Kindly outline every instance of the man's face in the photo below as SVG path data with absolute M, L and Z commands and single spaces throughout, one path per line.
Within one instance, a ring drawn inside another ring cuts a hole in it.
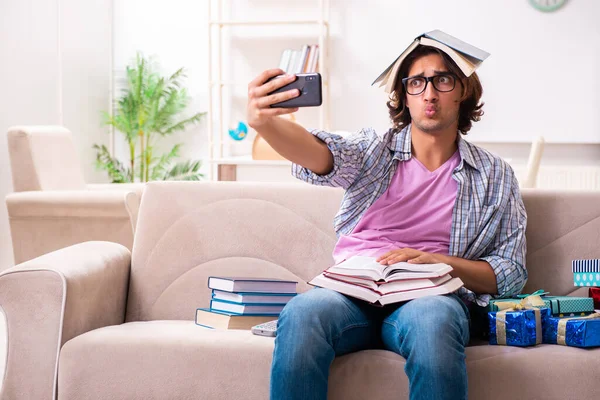
M 436 133 L 455 126 L 456 130 L 458 126 L 458 122 L 459 110 L 462 88 L 460 80 L 456 77 L 454 89 L 448 92 L 441 92 L 436 89 L 430 80 L 427 84 L 426 89 L 422 93 L 415 95 L 406 94 L 406 104 L 409 109 L 413 125 L 425 133 Z M 449 72 L 445 66 L 442 57 L 437 54 L 431 54 L 419 58 L 414 61 L 408 73 L 408 77 L 413 77 L 417 76 L 426 77 L 431 77 Z

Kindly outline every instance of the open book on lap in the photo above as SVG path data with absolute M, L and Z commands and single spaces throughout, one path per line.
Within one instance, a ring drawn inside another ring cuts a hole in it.
M 367 278 L 374 281 L 389 282 L 396 280 L 410 279 L 433 278 L 440 277 L 452 271 L 452 267 L 446 264 L 441 263 L 435 264 L 412 264 L 405 262 L 401 262 L 389 265 L 385 265 L 378 263 L 374 257 L 354 256 L 334 266 L 327 269 L 327 272 L 342 275 Z
M 425 296 L 442 295 L 454 292 L 463 286 L 463 282 L 458 278 L 451 278 L 447 281 L 437 286 L 418 289 L 407 290 L 385 294 L 382 295 L 371 289 L 353 284 L 332 279 L 320 274 L 309 282 L 312 285 L 333 290 L 346 295 L 361 299 L 370 303 L 384 305 L 411 300 Z
M 371 303 L 383 305 L 411 300 L 416 298 L 433 295 L 442 295 L 454 292 L 464 285 L 460 278 L 453 278 L 450 274 L 452 267 L 444 263 L 432 264 L 411 264 L 404 262 L 388 265 L 379 264 L 374 257 L 354 256 L 343 262 L 329 268 L 311 280 L 308 284 L 333 290 Z
M 380 294 L 385 294 L 393 292 L 437 286 L 451 279 L 451 276 L 447 274 L 443 276 L 434 278 L 412 279 L 390 281 L 389 283 L 374 282 L 374 281 L 368 279 L 357 277 L 339 275 L 325 271 L 323 275 L 328 278 L 365 287 L 370 289 Z

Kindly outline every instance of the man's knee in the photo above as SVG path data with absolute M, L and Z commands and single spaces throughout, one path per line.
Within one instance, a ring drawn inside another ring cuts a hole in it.
M 465 346 L 469 339 L 469 326 L 468 317 L 459 299 L 453 296 L 429 296 L 410 301 L 385 319 L 382 330 L 383 340 L 387 347 L 406 357 L 410 353 L 416 349 L 423 350 L 427 349 L 435 351 L 438 347 L 440 351 L 449 346 Z
M 403 318 L 414 321 L 413 327 L 424 329 L 428 331 L 432 328 L 445 329 L 454 326 L 468 325 L 468 316 L 463 305 L 461 304 L 461 300 L 454 296 L 429 296 L 415 299 L 403 305 Z
M 287 321 L 293 323 L 313 323 L 333 320 L 347 304 L 349 300 L 339 293 L 328 289 L 315 288 L 296 296 L 286 304 L 279 317 L 280 322 Z

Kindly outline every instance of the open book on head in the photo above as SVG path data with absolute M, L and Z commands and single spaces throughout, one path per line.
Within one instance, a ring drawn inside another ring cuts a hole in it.
M 464 285 L 462 281 L 449 275 L 452 270 L 451 266 L 443 263 L 433 264 L 413 264 L 402 262 L 389 265 L 380 264 L 374 257 L 354 256 L 324 271 L 309 282 L 311 285 L 329 289 L 373 303 L 382 305 L 410 300 L 424 296 L 448 294 L 457 290 Z
M 435 47 L 447 54 L 457 65 L 467 77 L 473 73 L 490 54 L 478 48 L 439 30 L 435 30 L 423 34 L 417 37 L 378 77 L 371 85 L 380 82 L 380 87 L 385 85 L 385 92 L 390 93 L 395 89 L 399 71 L 402 63 L 410 53 L 416 49 L 419 45 Z

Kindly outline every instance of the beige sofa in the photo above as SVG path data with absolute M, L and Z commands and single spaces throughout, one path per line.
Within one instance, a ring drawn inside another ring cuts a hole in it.
M 88 242 L 60 250 L 16 266 L 0 275 L 0 304 L 6 315 L 8 327 L 8 362 L 0 400 L 43 399 L 79 400 L 96 399 L 267 399 L 273 338 L 254 336 L 249 331 L 215 331 L 196 326 L 192 321 L 196 307 L 208 307 L 210 294 L 206 286 L 208 275 L 235 275 L 298 279 L 300 292 L 310 288 L 305 282 L 332 263 L 331 252 L 336 241 L 331 222 L 341 200 L 341 190 L 297 184 L 218 183 L 149 183 L 143 195 L 132 257 L 124 246 L 105 242 Z M 594 385 L 600 366 L 600 349 L 586 350 L 555 345 L 520 348 L 477 344 L 466 349 L 470 399 L 587 399 L 598 393 Z M 577 257 L 599 257 L 600 193 L 532 191 L 523 192 L 529 214 L 528 241 L 529 292 L 542 287 L 555 295 L 574 292 L 569 261 Z M 407 399 L 408 392 L 403 357 L 385 350 L 368 350 L 336 358 L 331 368 L 329 399 Z
M 57 249 L 90 240 L 101 240 L 119 243 L 131 249 L 135 225 L 143 184 L 86 184 L 72 134 L 68 129 L 58 126 L 16 126 L 9 129 L 7 135 L 14 193 L 9 194 L 6 199 L 15 263 L 20 263 Z

